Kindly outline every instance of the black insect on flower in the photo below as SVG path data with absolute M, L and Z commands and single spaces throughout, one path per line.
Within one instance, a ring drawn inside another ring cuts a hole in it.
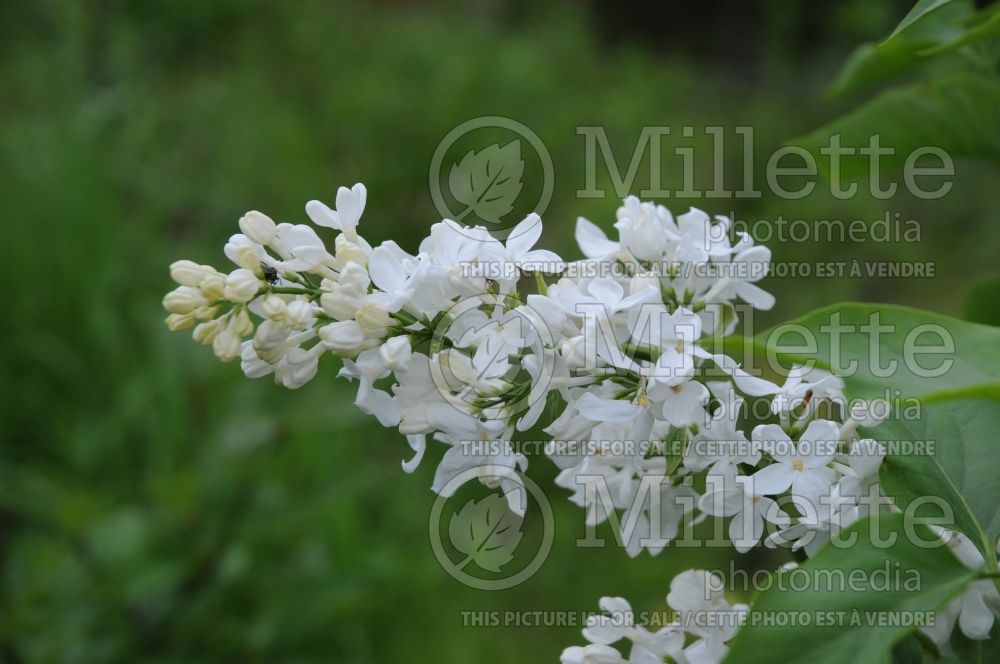
M 274 266 L 267 265 L 262 262 L 261 266 L 264 278 L 269 284 L 274 285 L 279 282 L 278 270 Z

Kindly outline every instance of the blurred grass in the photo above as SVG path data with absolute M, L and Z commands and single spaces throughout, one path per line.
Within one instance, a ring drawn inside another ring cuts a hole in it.
M 820 54 L 793 63 L 781 50 L 780 20 L 765 58 L 723 70 L 706 67 L 697 56 L 602 44 L 584 15 L 566 6 L 533 9 L 516 21 L 485 3 L 476 12 L 448 6 L 224 2 L 42 2 L 0 6 L 0 192 L 6 244 L 0 473 L 0 661 L 139 661 L 552 662 L 563 646 L 579 642 L 578 627 L 523 629 L 462 628 L 461 610 L 593 610 L 601 594 L 624 594 L 640 609 L 661 609 L 669 578 L 681 568 L 724 565 L 728 550 L 675 550 L 631 561 L 619 549 L 578 550 L 582 514 L 553 487 L 551 463 L 533 458 L 533 473 L 552 498 L 558 525 L 554 550 L 540 574 L 510 592 L 485 594 L 457 584 L 436 563 L 426 538 L 437 446 L 414 477 L 400 472 L 406 442 L 353 409 L 351 387 L 334 379 L 335 363 L 328 358 L 319 378 L 296 393 L 244 379 L 235 365 L 218 366 L 210 352 L 163 328 L 160 305 L 170 260 L 181 257 L 222 265 L 221 247 L 244 209 L 259 208 L 278 218 L 303 221 L 302 205 L 312 197 L 331 199 L 336 186 L 363 180 L 371 192 L 362 231 L 373 243 L 392 237 L 411 250 L 436 218 L 426 186 L 428 162 L 441 137 L 467 118 L 488 114 L 512 116 L 539 133 L 553 157 L 557 179 L 543 242 L 572 257 L 572 220 L 580 213 L 609 227 L 616 201 L 575 199 L 584 181 L 582 124 L 604 124 L 620 159 L 628 158 L 641 125 L 754 125 L 759 156 L 837 112 L 814 103 L 835 62 Z M 938 280 L 771 280 L 779 304 L 766 323 L 844 298 L 898 301 L 956 313 L 969 280 L 996 273 L 995 171 L 961 164 L 955 192 L 937 203 L 894 198 L 891 206 L 925 225 L 920 244 L 773 246 L 777 260 L 909 259 L 938 261 Z M 862 197 L 842 202 L 820 192 L 800 201 L 737 201 L 741 218 L 882 218 L 886 204 Z M 727 164 L 727 176 L 740 181 L 741 159 Z M 889 14 L 865 36 L 879 35 L 895 17 Z M 708 163 L 698 166 L 699 182 L 711 176 Z

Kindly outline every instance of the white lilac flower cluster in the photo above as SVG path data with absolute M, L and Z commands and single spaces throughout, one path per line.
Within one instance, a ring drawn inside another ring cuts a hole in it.
M 402 468 L 411 473 L 423 459 L 428 435 L 447 446 L 433 480 L 433 490 L 446 497 L 471 478 L 501 490 L 512 510 L 523 515 L 527 496 L 519 476 L 529 465 L 513 436 L 537 425 L 544 411 L 550 416 L 546 454 L 561 470 L 556 480 L 585 511 L 589 526 L 614 516 L 629 554 L 658 553 L 676 537 L 680 524 L 709 516 L 730 518 L 729 535 L 739 552 L 758 545 L 787 546 L 811 555 L 836 532 L 871 510 L 863 498 L 877 492 L 877 470 L 885 451 L 875 441 L 858 439 L 857 427 L 873 423 L 865 404 L 847 409 L 841 379 L 816 368 L 794 367 L 782 387 L 747 372 L 713 343 L 736 328 L 736 304 L 767 310 L 775 300 L 755 283 L 767 273 L 771 253 L 743 233 L 732 233 L 730 220 L 694 209 L 675 218 L 666 208 L 629 197 L 617 212 L 618 241 L 610 240 L 594 223 L 578 218 L 575 236 L 586 259 L 568 263 L 552 252 L 533 248 L 542 233 L 541 219 L 532 213 L 499 240 L 482 227 L 466 227 L 447 219 L 433 225 L 414 256 L 390 240 L 374 248 L 356 232 L 368 193 L 361 184 L 337 192 L 336 209 L 312 200 L 305 208 L 314 225 L 338 231 L 331 250 L 311 225 L 276 223 L 260 212 L 246 213 L 224 251 L 237 268 L 227 274 L 186 260 L 171 264 L 171 277 L 180 285 L 163 299 L 171 330 L 189 329 L 222 360 L 238 359 L 251 379 L 269 375 L 286 387 L 296 389 L 315 377 L 322 354 L 342 357 L 341 376 L 358 383 L 355 405 L 387 427 L 397 427 L 416 454 Z M 593 644 L 564 652 L 566 662 L 625 662 L 608 643 L 625 636 L 635 643 L 630 661 L 719 662 L 734 630 L 701 634 L 692 648 L 676 628 L 653 635 L 640 627 L 608 632 L 595 623 L 584 633 Z M 682 589 L 689 582 L 678 577 L 670 601 L 676 611 L 695 610 Z M 765 404 L 768 423 L 753 425 L 749 402 Z M 963 618 L 959 626 L 973 639 L 983 632 Z M 601 604 L 623 608 L 622 600 L 605 598 Z M 733 608 L 714 595 L 712 606 Z
M 700 570 L 688 570 L 678 574 L 671 582 L 666 602 L 673 608 L 672 620 L 653 632 L 636 622 L 636 615 L 627 601 L 619 597 L 603 597 L 599 604 L 602 614 L 591 616 L 583 633 L 591 645 L 566 648 L 561 657 L 562 664 L 650 664 L 668 661 L 681 663 L 718 662 L 729 652 L 725 642 L 731 640 L 745 619 L 749 608 L 746 604 L 728 604 L 721 590 L 723 582 L 716 574 Z M 619 651 L 609 645 L 622 640 L 632 643 L 628 659 L 624 659 Z

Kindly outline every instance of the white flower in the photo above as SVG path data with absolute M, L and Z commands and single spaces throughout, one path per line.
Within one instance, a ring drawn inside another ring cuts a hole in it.
M 828 401 L 843 402 L 844 398 L 843 390 L 844 384 L 842 379 L 822 369 L 800 365 L 794 365 L 790 371 L 783 386 L 772 402 L 772 413 L 786 415 L 795 408 L 804 407 L 809 414 L 814 413 L 818 403 L 822 401 Z
M 622 597 L 602 597 L 599 602 L 599 606 L 604 613 L 588 617 L 587 626 L 583 630 L 583 636 L 595 646 L 607 646 L 623 639 L 630 641 L 632 645 L 628 660 L 617 660 L 633 664 L 663 662 L 665 657 L 678 657 L 684 645 L 684 633 L 673 624 L 653 633 L 643 626 L 635 624 L 635 615 L 629 603 Z
M 741 476 L 731 477 L 724 475 L 709 475 L 707 479 L 708 483 L 708 492 L 702 496 L 699 506 L 704 512 L 719 517 L 732 517 L 729 527 L 729 535 L 737 551 L 744 553 L 756 545 L 762 538 L 765 528 L 765 520 L 780 526 L 787 526 L 789 522 L 788 515 L 782 511 L 774 501 L 755 490 L 752 477 Z
M 283 269 L 295 271 L 315 271 L 322 266 L 332 264 L 335 260 L 326 250 L 325 245 L 312 227 L 302 224 L 294 224 L 282 223 L 277 225 L 277 244 L 290 256 L 280 264 Z
M 627 660 L 624 659 L 619 651 L 607 645 L 592 644 L 584 647 L 575 646 L 566 648 L 560 656 L 560 664 L 627 664 Z
M 575 238 L 584 256 L 590 259 L 602 259 L 609 258 L 617 254 L 620 248 L 619 243 L 609 240 L 606 235 L 597 225 L 582 217 L 578 217 L 576 223 Z
M 980 579 L 972 583 L 960 596 L 945 607 L 937 611 L 935 624 L 921 630 L 940 646 L 946 646 L 957 623 L 962 633 L 968 638 L 974 640 L 988 640 L 997 615 L 1000 615 L 1000 595 L 992 579 Z M 985 566 L 985 560 L 974 544 L 963 534 L 952 531 L 944 531 L 941 536 L 947 540 L 949 549 L 961 563 L 971 570 L 982 570 Z
M 356 229 L 365 207 L 367 196 L 367 190 L 363 184 L 357 183 L 350 190 L 343 186 L 338 189 L 336 200 L 336 211 L 332 210 L 325 204 L 317 200 L 309 201 L 306 206 L 306 211 L 310 218 L 316 225 L 341 230 L 348 240 L 354 240 L 357 236 Z
M 294 347 L 288 350 L 274 367 L 276 380 L 285 387 L 289 389 L 296 389 L 306 384 L 315 376 L 318 368 L 318 360 L 323 348 L 315 345 L 312 349 L 306 350 L 300 347 Z
M 517 469 L 526 470 L 528 461 L 524 455 L 515 451 L 509 439 L 511 432 L 502 422 L 494 420 L 484 420 L 463 412 L 450 405 L 439 404 L 427 406 L 427 417 L 432 426 L 440 432 L 439 438 L 452 444 L 451 448 L 446 452 L 437 469 L 432 487 L 435 492 L 445 497 L 452 495 L 459 485 L 457 479 L 465 475 L 476 476 L 487 486 L 500 488 L 512 511 L 523 516 L 526 509 L 526 490 L 517 475 Z
M 519 269 L 525 271 L 549 273 L 557 273 L 564 269 L 565 263 L 558 255 L 551 251 L 545 250 L 531 250 L 542 234 L 542 222 L 538 214 L 532 213 L 514 227 L 508 236 L 504 245 L 502 254 L 493 257 L 493 262 L 499 262 L 514 265 Z M 506 270 L 500 268 L 500 274 L 507 274 Z
M 660 353 L 654 365 L 641 371 L 643 375 L 649 376 L 651 385 L 678 386 L 690 379 L 695 371 L 693 355 L 696 341 L 700 338 L 702 330 L 701 319 L 689 310 L 681 308 L 670 314 L 661 304 L 647 304 L 640 308 L 631 327 L 631 338 L 638 344 L 658 349 Z
M 393 348 L 383 354 L 382 348 L 372 348 L 361 352 L 354 362 L 345 358 L 343 367 L 338 375 L 350 379 L 358 379 L 359 387 L 354 403 L 364 412 L 375 416 L 383 426 L 390 427 L 398 425 L 400 417 L 397 403 L 393 396 L 383 391 L 374 389 L 374 382 L 388 376 L 392 369 L 385 358 L 400 352 L 394 349 L 400 342 L 391 340 Z M 395 337 L 408 344 L 405 338 Z
M 671 582 L 667 602 L 680 616 L 679 622 L 685 630 L 702 638 L 684 650 L 686 656 L 693 661 L 720 661 L 729 650 L 724 644 L 733 637 L 744 620 L 749 608 L 743 604 L 730 605 L 725 599 L 722 590 L 724 583 L 718 575 L 702 570 L 688 570 L 677 575 Z
M 674 227 L 670 235 L 676 237 L 676 229 L 672 218 L 664 207 L 657 208 L 648 203 L 642 203 L 634 196 L 630 196 L 625 199 L 623 206 L 617 212 L 618 220 L 615 225 L 619 232 L 622 245 L 637 259 L 643 261 L 651 261 L 661 258 L 667 248 L 669 227 Z
M 755 428 L 752 435 L 773 458 L 776 462 L 757 471 L 753 476 L 754 490 L 761 495 L 778 495 L 791 488 L 793 498 L 816 502 L 820 496 L 828 492 L 835 478 L 835 472 L 827 467 L 836 455 L 836 448 L 839 438 L 839 428 L 835 423 L 825 420 L 814 420 L 809 425 L 794 445 L 788 435 L 776 425 L 761 425 Z

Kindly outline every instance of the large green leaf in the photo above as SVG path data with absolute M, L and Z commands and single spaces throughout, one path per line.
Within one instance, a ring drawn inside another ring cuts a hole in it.
M 946 502 L 954 514 L 954 528 L 970 537 L 994 568 L 996 564 L 996 545 L 1000 530 L 1000 510 L 996 502 L 1000 477 L 1000 455 L 997 450 L 1000 433 L 1000 399 L 978 398 L 946 401 L 921 405 L 919 417 L 904 417 L 899 414 L 867 433 L 878 441 L 889 441 L 887 458 L 880 470 L 880 480 L 884 491 L 904 510 L 916 500 L 925 500 L 929 497 Z M 909 447 L 907 441 L 932 441 L 934 447 L 920 453 Z M 942 515 L 939 509 L 926 506 L 916 514 Z
M 799 568 L 813 583 L 807 584 L 797 581 L 793 592 L 776 583 L 754 601 L 748 622 L 739 632 L 725 661 L 729 664 L 748 664 L 780 662 L 818 664 L 888 661 L 893 645 L 903 639 L 913 628 L 904 626 L 872 626 L 867 622 L 877 616 L 937 610 L 961 593 L 975 577 L 945 547 L 923 548 L 906 537 L 902 514 L 885 514 L 876 520 L 863 519 L 841 533 L 844 537 L 857 536 L 857 542 L 849 548 L 826 547 Z M 873 531 L 883 538 L 896 535 L 896 543 L 888 548 L 879 548 L 872 540 Z M 826 579 L 865 578 L 859 585 L 827 583 Z M 894 570 L 896 580 L 882 587 L 880 576 L 885 569 Z M 915 531 L 919 537 L 930 540 L 934 537 L 926 527 L 916 524 Z M 810 617 L 809 623 L 790 619 Z M 908 580 L 919 579 L 919 584 L 907 584 Z M 783 624 L 774 619 L 784 616 Z M 804 585 L 816 586 L 799 590 Z
M 866 43 L 857 48 L 847 60 L 828 90 L 830 96 L 841 96 L 883 81 L 921 64 L 940 46 L 960 41 L 967 32 L 964 23 L 974 12 L 973 3 L 968 0 L 936 0 L 926 3 L 918 3 L 897 28 L 890 37 L 879 43 Z
M 996 326 L 1000 326 L 1000 279 L 993 279 L 976 284 L 966 296 L 964 304 L 964 318 L 969 321 Z
M 897 305 L 864 303 L 843 303 L 820 309 L 760 333 L 749 342 L 758 359 L 743 357 L 745 364 L 765 362 L 786 364 L 810 362 L 844 376 L 849 396 L 857 398 L 889 397 L 919 397 L 925 399 L 938 399 L 956 395 L 979 395 L 1000 393 L 1000 328 L 972 323 L 934 313 Z M 940 342 L 943 337 L 951 343 L 946 354 L 925 354 L 919 350 Z M 749 349 L 739 349 L 747 340 L 734 339 L 726 342 L 731 352 L 749 354 Z M 844 371 L 853 363 L 858 364 L 855 371 Z M 927 376 L 938 371 L 946 369 L 941 375 Z
M 868 147 L 871 137 L 878 135 L 880 148 L 891 148 L 896 152 L 879 158 L 879 170 L 885 174 L 902 168 L 912 153 L 919 148 L 933 146 L 946 152 L 951 158 L 978 157 L 1000 160 L 1000 83 L 995 77 L 970 74 L 955 74 L 931 81 L 897 88 L 885 92 L 848 114 L 805 136 L 789 142 L 804 148 L 814 156 L 820 169 L 829 175 L 832 169 L 830 158 L 819 151 L 830 144 L 831 137 L 840 134 L 840 144 L 847 148 Z M 840 179 L 850 181 L 868 177 L 870 169 L 869 157 L 858 154 L 839 158 Z M 932 165 L 941 166 L 939 159 Z

